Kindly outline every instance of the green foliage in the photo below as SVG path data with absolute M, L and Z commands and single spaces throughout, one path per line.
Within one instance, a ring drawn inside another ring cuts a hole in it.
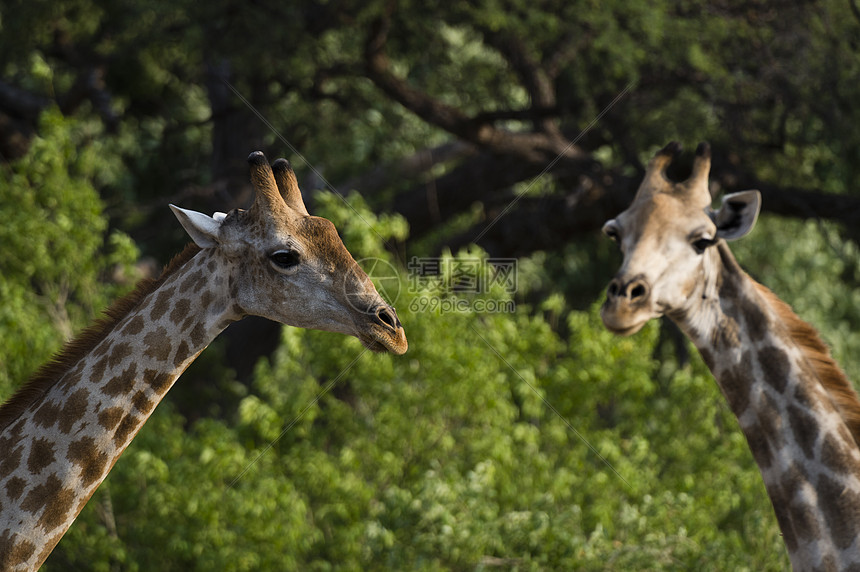
M 3 167 L 0 182 L 0 243 L 3 247 L 0 260 L 0 338 L 5 346 L 0 363 L 0 396 L 6 397 L 67 338 L 91 321 L 95 314 L 129 285 L 113 282 L 111 274 L 128 275 L 138 252 L 129 238 L 118 231 L 109 232 L 95 185 L 109 181 L 113 158 L 104 154 L 104 147 L 90 140 L 97 132 L 87 124 L 64 118 L 57 110 L 50 110 L 42 115 L 39 137 L 34 139 L 30 153 L 23 159 Z

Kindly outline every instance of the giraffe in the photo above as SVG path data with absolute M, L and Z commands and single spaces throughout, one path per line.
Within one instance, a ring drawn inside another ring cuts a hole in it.
M 726 242 L 746 235 L 756 223 L 761 200 L 759 191 L 747 191 L 726 195 L 719 210 L 712 210 L 708 182 L 711 148 L 704 142 L 697 149 L 691 176 L 683 183 L 667 179 L 666 168 L 681 149 L 674 141 L 658 152 L 648 164 L 644 178 L 630 207 L 604 225 L 603 232 L 618 243 L 623 255 L 622 267 L 610 282 L 600 316 L 608 330 L 623 336 L 635 334 L 648 320 L 664 315 L 674 321 L 699 350 L 739 423 L 765 483 L 794 570 L 860 570 L 860 400 L 813 327 L 799 319 L 786 303 L 742 271 Z
M 329 220 L 308 215 L 291 165 L 282 158 L 270 165 L 262 152 L 254 152 L 248 158 L 255 195 L 252 207 L 211 216 L 169 205 L 193 242 L 166 267 L 159 279 L 142 282 L 132 294 L 114 304 L 100 320 L 71 342 L 0 409 L 0 571 L 35 570 L 41 565 L 177 378 L 212 340 L 231 323 L 247 315 L 258 315 L 293 326 L 337 332 L 357 337 L 366 348 L 378 352 L 405 353 L 408 344 L 396 311 L 381 298 L 368 277 L 352 258 Z

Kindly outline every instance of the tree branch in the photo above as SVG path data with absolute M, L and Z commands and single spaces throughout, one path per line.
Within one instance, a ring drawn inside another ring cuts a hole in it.
M 485 30 L 484 35 L 491 45 L 497 49 L 509 63 L 520 79 L 530 96 L 532 109 L 552 109 L 556 107 L 556 100 L 555 87 L 551 79 L 529 53 L 526 46 L 519 37 L 504 35 Z M 557 126 L 549 117 L 541 114 L 532 118 L 536 128 L 554 137 L 561 137 Z
M 458 109 L 443 103 L 413 88 L 391 72 L 388 58 L 385 52 L 389 22 L 380 18 L 372 25 L 365 48 L 365 61 L 367 77 L 387 95 L 427 122 L 453 134 L 459 138 L 495 153 L 516 157 L 531 162 L 547 162 L 561 154 L 576 156 L 581 154 L 577 149 L 562 138 L 549 136 L 544 133 L 523 132 L 517 133 L 497 129 L 492 124 L 468 116 Z
M 476 151 L 474 146 L 458 140 L 432 148 L 422 149 L 413 154 L 394 162 L 380 164 L 357 176 L 346 180 L 338 184 L 337 188 L 347 191 L 356 189 L 364 195 L 371 196 L 391 187 L 396 187 L 400 181 L 412 181 L 419 178 L 437 165 L 475 155 Z
M 597 160 L 561 158 L 544 176 L 554 177 L 557 187 L 570 191 L 546 197 L 517 197 L 509 190 L 517 183 L 530 180 L 542 173 L 545 167 L 543 163 L 513 162 L 508 158 L 487 152 L 467 156 L 458 166 L 433 181 L 414 184 L 412 188 L 397 195 L 391 207 L 409 221 L 412 238 L 419 238 L 434 229 L 437 224 L 469 209 L 476 201 L 484 204 L 485 219 L 473 228 L 446 241 L 446 245 L 455 249 L 475 241 L 493 255 L 519 256 L 538 250 L 554 250 L 569 240 L 598 231 L 603 222 L 627 208 L 642 176 L 626 174 L 623 167 L 606 170 Z M 728 193 L 753 188 L 762 191 L 764 212 L 800 219 L 819 218 L 841 223 L 848 229 L 860 227 L 860 197 L 824 193 L 816 190 L 781 187 L 762 181 L 724 160 L 716 153 L 710 179 Z M 382 188 L 362 187 L 366 194 L 373 194 Z M 504 212 L 515 201 L 515 208 Z

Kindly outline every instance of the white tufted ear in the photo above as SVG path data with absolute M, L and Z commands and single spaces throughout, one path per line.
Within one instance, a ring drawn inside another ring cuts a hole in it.
M 727 240 L 739 239 L 749 233 L 755 225 L 761 206 L 761 193 L 756 190 L 749 190 L 730 194 L 725 196 L 719 210 L 710 213 L 712 219 L 717 227 L 717 237 Z
M 183 227 L 195 243 L 202 248 L 209 248 L 217 245 L 219 240 L 219 228 L 225 216 L 221 213 L 216 213 L 216 217 L 211 217 L 200 212 L 184 209 L 171 204 L 169 206 Z

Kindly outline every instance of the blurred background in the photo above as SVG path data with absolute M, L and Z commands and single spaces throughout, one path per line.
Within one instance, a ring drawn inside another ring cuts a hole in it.
M 211 213 L 251 204 L 246 157 L 254 149 L 292 161 L 311 212 L 329 218 L 401 316 L 411 347 L 404 357 L 364 354 L 357 340 L 249 319 L 230 327 L 180 379 L 48 560 L 44 570 L 454 570 L 787 569 L 789 565 L 770 503 L 738 425 L 695 351 L 671 324 L 655 322 L 631 339 L 615 339 L 602 328 L 596 310 L 621 257 L 598 229 L 630 202 L 649 156 L 672 139 L 689 149 L 670 173 L 682 179 L 699 140 L 712 143 L 712 194 L 756 188 L 763 192 L 763 216 L 753 234 L 732 246 L 743 266 L 818 327 L 851 378 L 860 380 L 860 191 L 860 11 L 857 0 L 672 2 L 495 0 L 482 2 L 189 0 L 5 0 L 0 7 L 0 395 L 4 400 L 48 357 L 139 279 L 156 273 L 188 241 L 167 203 Z

